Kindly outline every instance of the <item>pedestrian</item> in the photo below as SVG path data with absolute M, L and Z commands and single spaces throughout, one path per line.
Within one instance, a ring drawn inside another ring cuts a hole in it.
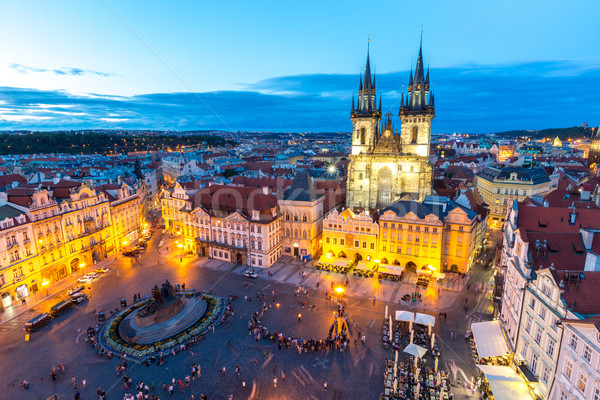
M 284 382 L 285 379 L 285 374 L 283 370 L 281 372 L 281 377 Z
M 276 376 L 273 380 L 274 387 L 277 388 L 277 378 Z
M 86 387 L 86 382 L 87 384 L 86 379 L 83 379 L 82 382 L 83 389 L 87 388 Z
M 72 375 L 71 381 L 74 389 L 77 389 L 77 384 L 76 379 L 74 373 Z
M 325 381 L 323 385 L 324 386 L 324 390 L 327 391 L 327 382 Z

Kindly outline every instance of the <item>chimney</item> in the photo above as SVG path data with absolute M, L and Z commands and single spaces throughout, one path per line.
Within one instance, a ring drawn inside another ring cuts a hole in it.
M 267 186 L 263 186 L 262 189 L 263 194 L 268 195 L 269 193 L 269 187 Z
M 594 233 L 589 230 L 585 229 L 580 229 L 580 233 L 581 235 L 582 241 L 586 250 L 590 250 L 592 246 Z
M 574 225 L 575 224 L 576 214 L 574 213 L 569 213 L 569 223 L 570 225 Z
M 549 207 L 549 203 L 547 199 L 546 198 L 543 202 L 543 207 L 547 207 L 545 208 Z

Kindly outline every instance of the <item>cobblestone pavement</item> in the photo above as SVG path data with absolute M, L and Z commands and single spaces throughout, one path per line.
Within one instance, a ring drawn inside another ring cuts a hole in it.
M 264 323 L 269 329 L 304 338 L 325 338 L 335 310 L 335 304 L 325 299 L 332 282 L 345 281 L 346 275 L 320 272 L 297 260 L 283 259 L 271 268 L 272 277 L 262 270 L 257 280 L 246 279 L 242 275 L 246 268 L 219 261 L 180 256 L 172 238 L 166 238 L 163 247 L 158 248 L 159 237 L 155 237 L 148 250 L 139 261 L 121 257 L 104 261 L 96 267 L 109 264 L 111 272 L 89 284 L 92 298 L 55 319 L 50 325 L 31 335 L 31 340 L 25 343 L 22 325 L 38 313 L 47 309 L 64 297 L 68 281 L 55 297 L 34 306 L 34 310 L 15 309 L 3 315 L 0 327 L 0 347 L 3 351 L 0 366 L 1 399 L 44 399 L 55 392 L 69 400 L 76 394 L 69 379 L 75 374 L 83 399 L 94 399 L 97 386 L 108 392 L 108 399 L 122 399 L 124 394 L 131 391 L 124 388 L 122 378 L 114 373 L 118 359 L 109 360 L 96 355 L 85 341 L 85 329 L 96 323 L 97 312 L 118 308 L 121 296 L 131 301 L 134 293 L 149 294 L 151 287 L 168 279 L 173 283 L 186 282 L 186 287 L 212 291 L 218 295 L 238 294 L 239 298 L 234 304 L 235 314 L 192 349 L 193 355 L 188 351 L 166 358 L 167 364 L 148 366 L 131 364 L 127 375 L 135 382 L 145 381 L 163 398 L 188 399 L 190 395 L 208 394 L 210 399 L 226 399 L 230 394 L 235 399 L 257 398 L 294 399 L 376 399 L 383 390 L 383 360 L 392 355 L 381 346 L 381 330 L 385 305 L 392 312 L 397 309 L 408 309 L 436 314 L 440 311 L 448 312 L 448 320 L 439 320 L 435 330 L 442 344 L 441 364 L 463 382 L 455 388 L 455 399 L 470 395 L 465 383 L 476 372 L 467 342 L 460 338 L 475 310 L 465 313 L 462 307 L 465 297 L 474 307 L 484 295 L 480 292 L 432 285 L 426 289 L 417 289 L 410 281 L 397 283 L 350 276 L 346 302 L 348 312 L 357 318 L 357 328 L 351 327 L 351 335 L 366 331 L 366 344 L 352 343 L 345 352 L 333 351 L 299 354 L 291 349 L 279 350 L 273 343 L 255 340 L 248 335 L 247 322 L 251 313 L 258 309 L 256 293 L 266 292 L 273 307 L 265 314 Z M 171 396 L 163 393 L 162 386 L 174 377 L 183 380 L 193 362 L 202 365 L 202 377 Z M 415 291 L 422 293 L 423 302 L 405 303 L 400 300 L 403 294 Z M 473 284 L 487 279 L 489 271 L 475 269 L 468 283 Z M 67 367 L 57 381 L 50 380 L 50 369 L 61 363 Z M 294 290 L 301 285 L 309 291 L 309 297 L 295 297 Z M 18 386 L 24 378 L 32 384 L 27 393 Z M 304 301 L 315 306 L 314 311 L 301 308 Z M 450 330 L 456 331 L 459 339 L 450 341 Z M 251 303 L 244 303 L 245 293 L 254 296 Z M 239 376 L 234 373 L 236 363 L 242 368 Z M 329 383 L 327 393 L 322 389 L 325 381 Z M 297 312 L 303 313 L 302 321 L 298 323 Z M 272 383 L 276 373 L 278 377 L 277 387 Z M 219 371 L 224 365 L 227 371 L 223 376 Z M 81 381 L 86 378 L 87 388 L 82 388 Z M 285 380 L 281 379 L 281 371 L 285 372 Z M 466 280 L 459 285 L 466 287 Z

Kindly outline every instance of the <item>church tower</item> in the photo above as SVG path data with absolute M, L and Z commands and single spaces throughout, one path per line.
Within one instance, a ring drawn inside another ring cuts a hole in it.
M 381 98 L 377 100 L 375 78 L 371 78 L 370 61 L 368 53 L 364 74 L 360 79 L 358 102 L 355 107 L 354 96 L 352 100 L 351 117 L 353 126 L 352 135 L 352 148 L 349 158 L 346 198 L 348 208 L 368 211 L 376 209 L 380 210 L 401 199 L 409 198 L 421 201 L 431 193 L 433 170 L 429 160 L 430 125 L 434 116 L 433 95 L 429 96 L 429 71 L 425 78 L 422 57 L 422 52 L 420 48 L 418 62 L 413 76 L 412 68 L 409 84 L 409 92 L 405 102 L 403 93 L 400 110 L 401 132 L 397 132 L 391 119 L 392 113 L 386 113 L 385 125 L 381 125 L 382 113 L 382 105 Z
M 354 102 L 354 95 L 352 99 L 351 118 L 353 126 L 352 141 L 352 149 L 351 154 L 359 154 L 368 151 L 373 145 L 378 132 L 378 128 L 381 117 L 381 101 L 378 110 L 376 106 L 377 101 L 375 77 L 371 78 L 371 73 L 369 51 L 368 51 L 364 75 L 360 77 L 358 96 L 358 102 L 356 108 Z
M 430 95 L 429 68 L 425 77 L 424 70 L 422 52 L 422 38 L 416 66 L 413 78 L 413 72 L 411 67 L 408 89 L 408 93 L 406 99 L 402 93 L 399 117 L 401 120 L 401 134 L 404 152 L 424 157 L 429 155 L 431 128 L 431 124 L 432 120 L 435 116 L 434 97 L 433 90 Z

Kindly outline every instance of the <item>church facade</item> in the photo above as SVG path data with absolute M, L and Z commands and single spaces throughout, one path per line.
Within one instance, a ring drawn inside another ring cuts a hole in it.
M 431 193 L 433 169 L 429 161 L 431 122 L 435 116 L 434 95 L 430 93 L 429 70 L 425 76 L 421 46 L 414 74 L 411 68 L 407 95 L 402 94 L 399 111 L 400 133 L 394 126 L 391 113 L 386 114 L 383 122 L 381 96 L 377 107 L 377 91 L 375 77 L 371 75 L 370 61 L 368 54 L 364 74 L 360 79 L 358 99 L 355 107 L 354 95 L 352 101 L 351 118 L 353 126 L 352 139 L 352 147 L 348 169 L 347 192 L 347 206 L 352 209 L 361 209 L 367 211 L 375 209 L 382 209 L 403 198 L 408 198 L 421 201 Z

